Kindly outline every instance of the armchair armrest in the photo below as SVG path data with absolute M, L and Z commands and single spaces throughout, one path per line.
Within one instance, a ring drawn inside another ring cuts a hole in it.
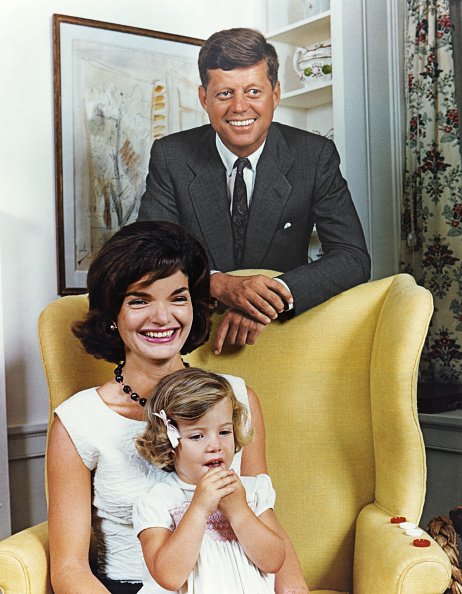
M 451 566 L 448 557 L 435 541 L 428 534 L 423 537 L 431 542 L 430 547 L 422 548 L 413 546 L 413 538 L 407 535 L 396 525 L 390 523 L 390 517 L 375 504 L 370 504 L 362 510 L 357 520 L 354 557 L 354 594 L 374 594 L 378 592 L 392 592 L 396 594 L 432 594 L 443 593 L 448 586 L 451 576 Z
M 5 594 L 52 594 L 49 573 L 48 533 L 47 522 L 31 527 L 0 541 L 0 593 Z

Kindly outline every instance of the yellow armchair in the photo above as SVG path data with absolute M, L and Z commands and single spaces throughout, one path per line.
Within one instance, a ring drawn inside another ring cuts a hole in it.
M 390 524 L 390 517 L 399 515 L 418 523 L 424 505 L 426 473 L 425 451 L 417 416 L 416 389 L 418 362 L 432 311 L 430 292 L 416 285 L 411 276 L 403 274 L 358 286 L 287 322 L 270 324 L 254 346 L 241 349 L 227 347 L 219 357 L 212 354 L 212 340 L 186 358 L 193 365 L 242 376 L 260 396 L 266 424 L 269 469 L 277 492 L 277 513 L 291 537 L 299 555 L 307 582 L 314 594 L 443 594 L 450 580 L 450 562 L 442 550 L 432 539 L 429 548 L 417 548 L 398 526 Z M 51 409 L 79 389 L 100 384 L 111 376 L 113 366 L 87 356 L 70 333 L 70 322 L 82 316 L 87 307 L 86 296 L 69 296 L 51 303 L 40 316 L 39 331 L 43 360 L 50 391 Z M 42 524 L 36 536 L 36 527 L 13 536 L 0 543 L 0 586 L 5 594 L 51 594 L 47 576 L 46 535 Z M 214 332 L 219 322 L 219 316 L 214 321 Z

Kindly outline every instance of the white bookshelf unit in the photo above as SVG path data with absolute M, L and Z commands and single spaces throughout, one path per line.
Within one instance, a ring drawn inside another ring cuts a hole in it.
M 311 5 L 322 4 L 315 0 L 266 0 L 266 38 L 277 48 L 280 64 L 281 102 L 275 114 L 275 121 L 305 129 L 334 139 L 341 159 L 341 171 L 347 181 L 364 230 L 373 265 L 372 278 L 381 278 L 398 272 L 399 248 L 399 214 L 402 186 L 402 91 L 401 87 L 403 39 L 402 35 L 403 9 L 399 0 L 332 0 L 322 3 L 328 9 L 306 17 L 306 11 Z M 301 81 L 293 66 L 294 55 L 298 48 L 304 48 L 330 40 L 332 53 L 332 77 L 306 81 Z

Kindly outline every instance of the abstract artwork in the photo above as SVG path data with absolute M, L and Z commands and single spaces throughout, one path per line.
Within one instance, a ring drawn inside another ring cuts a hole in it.
M 96 250 L 118 229 L 136 219 L 145 184 L 150 150 L 153 141 L 171 133 L 204 124 L 208 121 L 198 99 L 198 78 L 197 59 L 201 40 L 164 33 L 54 14 L 53 21 L 54 44 L 55 122 L 56 173 L 59 294 L 85 292 L 87 269 Z

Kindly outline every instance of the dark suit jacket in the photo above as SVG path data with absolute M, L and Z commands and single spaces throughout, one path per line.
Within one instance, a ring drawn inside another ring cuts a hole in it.
M 294 298 L 296 315 L 351 287 L 370 279 L 370 262 L 362 229 L 346 183 L 339 170 L 339 157 L 333 142 L 321 136 L 273 122 L 269 130 L 265 146 L 258 162 L 255 185 L 250 208 L 242 268 L 264 268 L 283 272 L 280 278 L 287 284 Z M 209 256 L 211 268 L 224 272 L 234 270 L 233 241 L 225 168 L 216 149 L 214 129 L 208 125 L 163 137 L 153 143 L 145 193 L 142 198 L 138 220 L 166 220 L 180 224 L 202 242 Z M 324 254 L 320 260 L 308 264 L 308 246 L 315 223 Z

